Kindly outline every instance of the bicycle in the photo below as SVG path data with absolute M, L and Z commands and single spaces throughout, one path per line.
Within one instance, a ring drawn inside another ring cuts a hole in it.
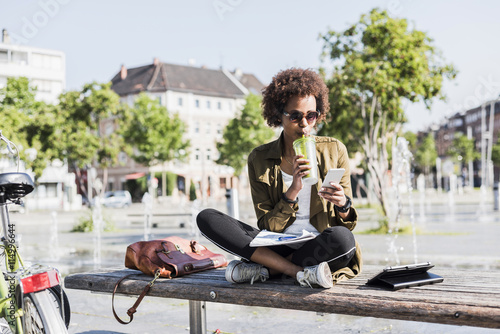
M 17 172 L 0 173 L 0 212 L 2 223 L 2 227 L 0 247 L 0 252 L 4 259 L 5 265 L 0 276 L 0 327 L 1 333 L 12 333 L 17 334 L 30 333 L 67 333 L 70 319 L 70 308 L 68 299 L 61 285 L 61 278 L 57 269 L 39 264 L 25 265 L 18 251 L 16 239 L 16 224 L 10 222 L 7 205 L 21 203 L 21 198 L 32 192 L 34 188 L 33 180 L 28 174 L 19 172 L 19 151 L 16 146 L 4 136 L 0 129 L 0 145 L 2 141 L 6 143 L 8 151 L 14 156 L 17 151 Z

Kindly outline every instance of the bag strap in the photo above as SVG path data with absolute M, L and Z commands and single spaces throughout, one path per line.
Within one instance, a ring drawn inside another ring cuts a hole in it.
M 130 323 L 133 319 L 133 314 L 136 313 L 138 307 L 151 288 L 154 284 L 158 277 L 160 277 L 160 270 L 157 270 L 154 277 L 152 281 L 147 284 L 132 307 L 127 311 L 127 314 L 130 318 L 128 322 L 123 321 L 117 314 L 114 307 L 114 297 L 120 283 L 126 278 L 137 274 L 130 274 L 123 277 L 115 284 L 114 290 L 112 296 L 112 308 L 113 314 L 116 320 L 120 323 L 125 325 Z

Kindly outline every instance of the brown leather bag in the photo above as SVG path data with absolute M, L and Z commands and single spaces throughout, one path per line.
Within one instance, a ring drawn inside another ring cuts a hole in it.
M 135 303 L 127 312 L 130 318 L 128 322 L 121 320 L 117 315 L 114 309 L 114 296 L 121 281 L 132 274 L 124 277 L 117 282 L 114 289 L 112 300 L 113 313 L 118 322 L 125 324 L 130 323 L 133 319 L 133 315 L 143 298 L 149 291 L 158 277 L 171 278 L 210 269 L 226 266 L 227 261 L 224 255 L 214 253 L 194 240 L 189 241 L 180 237 L 172 236 L 160 240 L 144 241 L 140 241 L 132 244 L 127 247 L 125 262 L 126 267 L 132 269 L 137 269 L 148 275 L 154 276 L 154 279 L 148 283 Z
M 227 265 L 227 261 L 223 254 L 216 254 L 194 240 L 189 241 L 180 237 L 172 236 L 160 240 L 144 241 L 137 242 L 128 246 L 125 261 L 125 267 L 132 269 L 137 269 L 148 275 L 154 276 L 158 269 L 160 271 L 160 277 L 170 278 L 177 277 L 196 272 L 221 267 Z

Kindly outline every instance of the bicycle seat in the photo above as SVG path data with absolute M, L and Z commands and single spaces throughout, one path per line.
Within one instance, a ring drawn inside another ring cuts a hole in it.
M 17 173 L 4 173 L 0 174 L 0 192 L 4 192 L 7 199 L 11 199 L 20 198 L 25 196 L 30 193 L 34 190 L 34 185 L 33 181 L 29 175 L 25 173 Z

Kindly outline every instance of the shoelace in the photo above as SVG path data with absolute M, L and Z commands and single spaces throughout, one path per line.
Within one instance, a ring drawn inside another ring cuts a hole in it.
M 249 276 L 251 277 L 250 283 L 251 285 L 253 284 L 255 280 L 260 279 L 263 283 L 267 278 L 261 273 L 262 267 L 259 267 L 257 272 L 255 268 L 258 268 L 255 266 L 249 266 L 251 265 L 245 266 L 245 265 L 240 268 L 241 272 L 241 278 L 245 278 Z
M 311 288 L 313 288 L 309 281 L 311 279 L 316 282 L 317 282 L 316 276 L 314 271 L 308 270 L 304 270 L 304 273 L 302 278 L 301 283 L 305 283 Z

